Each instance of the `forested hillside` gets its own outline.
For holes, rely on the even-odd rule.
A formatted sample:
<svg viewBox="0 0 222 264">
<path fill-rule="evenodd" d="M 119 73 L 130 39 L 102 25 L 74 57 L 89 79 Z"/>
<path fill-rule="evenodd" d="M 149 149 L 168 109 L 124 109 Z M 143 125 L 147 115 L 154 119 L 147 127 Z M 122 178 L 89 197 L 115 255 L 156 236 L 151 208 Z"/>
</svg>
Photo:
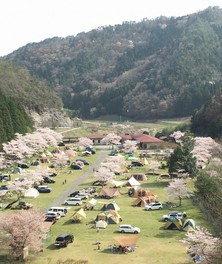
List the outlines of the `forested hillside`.
<svg viewBox="0 0 222 264">
<path fill-rule="evenodd" d="M 35 111 L 39 113 L 43 112 L 46 109 L 52 107 L 52 108 L 61 109 L 62 107 L 61 99 L 57 96 L 56 96 L 55 92 L 42 81 L 35 77 L 31 76 L 27 69 L 22 68 L 18 66 L 11 62 L 7 62 L 0 59 L 0 92 L 3 92 L 6 96 L 15 98 L 14 99 L 18 102 L 26 109 Z"/>
<path fill-rule="evenodd" d="M 77 114 L 82 117 L 92 118 L 107 114 L 123 115 L 136 120 L 155 118 L 178 117 L 190 115 L 194 109 L 198 109 L 212 97 L 222 86 L 221 76 L 222 68 L 222 10 L 216 7 L 212 7 L 200 12 L 182 17 L 160 17 L 153 20 L 145 19 L 139 23 L 131 22 L 125 22 L 120 25 L 102 27 L 89 32 L 63 38 L 56 37 L 37 43 L 31 43 L 8 55 L 3 59 L 14 61 L 26 68 L 33 74 L 47 81 L 61 97 L 65 107 L 71 109 Z"/>
<path fill-rule="evenodd" d="M 191 128 L 192 132 L 198 135 L 203 136 L 209 136 L 213 138 L 221 138 L 222 134 L 222 93 L 218 92 L 211 100 L 211 101 L 206 104 L 200 110 L 196 111 L 192 117 L 192 123 Z"/>
<path fill-rule="evenodd" d="M 33 123 L 32 120 L 27 114 L 22 106 L 16 99 L 4 96 L 2 92 L 0 92 L 0 150 L 1 148 L 1 144 L 5 142 L 9 141 L 14 138 L 16 132 L 17 133 L 24 134 L 24 133 L 31 132 L 33 127 Z"/>
</svg>

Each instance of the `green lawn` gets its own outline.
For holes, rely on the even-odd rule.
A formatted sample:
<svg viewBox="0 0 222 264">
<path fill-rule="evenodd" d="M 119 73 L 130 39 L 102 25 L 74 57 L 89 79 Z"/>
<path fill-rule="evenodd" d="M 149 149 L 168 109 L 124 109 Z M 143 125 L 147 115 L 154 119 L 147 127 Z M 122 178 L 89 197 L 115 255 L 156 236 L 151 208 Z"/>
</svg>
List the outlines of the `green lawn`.
<svg viewBox="0 0 222 264">
<path fill-rule="evenodd" d="M 51 227 L 51 231 L 43 245 L 44 251 L 34 256 L 30 255 L 27 263 L 40 264 L 56 264 L 60 260 L 64 261 L 68 259 L 83 260 L 88 261 L 88 263 L 98 264 L 102 263 L 111 264 L 118 262 L 122 264 L 135 263 L 147 263 L 152 264 L 156 263 L 167 264 L 186 264 L 190 263 L 186 253 L 186 248 L 180 241 L 185 235 L 184 231 L 167 230 L 163 229 L 165 224 L 162 220 L 162 215 L 169 212 L 168 208 L 156 211 L 144 211 L 143 208 L 132 206 L 132 202 L 136 199 L 128 196 L 128 189 L 124 187 L 120 189 L 121 196 L 114 199 L 121 209 L 119 213 L 123 220 L 121 223 L 128 223 L 140 227 L 141 229 L 140 237 L 135 252 L 126 254 L 117 254 L 111 253 L 109 246 L 115 243 L 114 237 L 120 235 L 117 231 L 118 225 L 113 224 L 104 229 L 99 231 L 94 228 L 94 221 L 103 206 L 103 202 L 111 201 L 113 200 L 100 200 L 93 211 L 86 211 L 87 218 L 78 224 L 72 223 L 70 219 L 73 214 L 79 207 L 71 206 L 68 214 Z M 55 178 L 56 183 L 52 185 L 53 191 L 49 194 L 41 194 L 35 199 L 24 199 L 33 203 L 35 207 L 42 209 L 46 207 L 56 199 L 68 186 L 72 182 L 79 177 L 79 175 L 88 169 L 86 165 L 82 171 L 74 171 L 70 174 L 59 172 Z M 149 180 L 142 183 L 142 187 L 151 191 L 158 196 L 158 200 L 163 202 L 168 200 L 165 188 L 168 184 L 167 180 L 157 181 L 155 176 L 149 176 Z M 177 209 L 182 211 L 186 211 L 188 218 L 193 218 L 200 226 L 209 227 L 203 214 L 193 202 L 191 198 L 182 201 L 182 207 Z M 55 237 L 62 233 L 72 233 L 75 237 L 74 243 L 70 244 L 67 248 L 56 249 L 54 246 Z M 147 167 L 135 168 L 131 170 L 129 174 L 124 174 L 117 176 L 117 180 L 121 179 L 125 179 L 130 176 L 130 173 L 136 172 L 148 172 Z M 92 185 L 94 175 L 90 175 L 87 181 L 78 187 L 81 188 Z M 87 158 L 92 166 L 99 154 L 97 150 L 97 154 Z M 1 262 L 4 257 L 5 251 L 0 250 L 0 259 L 0 263 L 6 263 L 6 261 Z M 101 241 L 101 250 L 97 250 L 95 243 L 97 240 Z M 62 184 L 65 178 L 68 184 Z M 127 236 L 134 236 L 134 234 L 127 234 Z M 98 187 L 99 192 L 102 187 Z"/>
</svg>

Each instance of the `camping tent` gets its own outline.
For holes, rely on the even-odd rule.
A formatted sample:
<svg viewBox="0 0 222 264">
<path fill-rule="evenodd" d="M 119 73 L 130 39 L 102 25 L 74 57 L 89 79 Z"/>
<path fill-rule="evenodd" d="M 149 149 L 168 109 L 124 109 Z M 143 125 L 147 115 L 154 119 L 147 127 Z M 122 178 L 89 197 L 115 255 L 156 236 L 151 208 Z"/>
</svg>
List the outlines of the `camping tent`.
<svg viewBox="0 0 222 264">
<path fill-rule="evenodd" d="M 104 198 L 110 198 L 115 197 L 120 195 L 120 192 L 119 194 L 118 188 L 103 188 L 99 194 L 99 197 Z"/>
<path fill-rule="evenodd" d="M 133 177 L 132 177 L 127 181 L 126 186 L 135 187 L 136 186 L 140 186 L 141 184 Z"/>
<path fill-rule="evenodd" d="M 95 227 L 98 228 L 104 228 L 104 230 L 107 226 L 108 225 L 106 221 L 102 220 L 98 220 L 100 221 L 95 222 Z"/>
<path fill-rule="evenodd" d="M 181 230 L 182 228 L 182 221 L 179 219 L 175 217 L 170 217 L 168 221 L 167 221 L 165 225 L 165 229 L 174 230 Z"/>
<path fill-rule="evenodd" d="M 135 191 L 134 196 L 135 197 L 152 197 L 154 198 L 150 198 L 147 200 L 152 201 L 154 200 L 155 201 L 157 197 L 157 195 L 155 195 L 151 192 L 148 190 L 143 189 L 139 189 Z"/>
<path fill-rule="evenodd" d="M 15 169 L 14 167 L 13 173 L 18 174 L 16 173 L 21 173 L 22 172 L 22 168 L 18 167 L 16 167 Z"/>
<path fill-rule="evenodd" d="M 39 194 L 38 190 L 34 188 L 30 188 L 24 192 L 24 197 L 29 197 L 36 198 Z"/>
<path fill-rule="evenodd" d="M 196 224 L 194 220 L 192 219 L 187 219 L 184 223 L 182 229 L 182 230 L 187 232 L 194 231 L 196 228 Z"/>
<path fill-rule="evenodd" d="M 117 224 L 121 221 L 122 221 L 121 217 L 120 216 L 117 212 L 110 210 L 111 211 L 106 211 L 98 214 L 95 220 L 95 221 L 99 221 L 101 220 L 105 221 L 109 224 Z"/>
<path fill-rule="evenodd" d="M 126 184 L 126 181 L 120 181 L 112 180 L 111 184 L 112 183 L 115 187 L 120 187 Z"/>
<path fill-rule="evenodd" d="M 130 176 L 134 177 L 137 181 L 143 181 L 147 180 L 147 176 L 143 173 L 135 173 Z"/>
<path fill-rule="evenodd" d="M 114 202 L 110 202 L 112 203 L 104 203 L 104 204 L 101 210 L 104 211 L 112 210 L 119 211 L 120 209 L 120 207 Z"/>
<path fill-rule="evenodd" d="M 82 208 L 80 209 L 76 212 L 74 214 L 72 217 L 72 221 L 75 222 L 79 222 L 77 223 L 81 222 L 82 219 L 87 217 L 86 216 L 86 215 L 83 209 Z"/>
<path fill-rule="evenodd" d="M 137 197 L 137 199 L 133 201 L 133 205 L 137 206 L 144 207 L 151 202 L 157 201 L 156 200 L 156 196 L 147 196 L 145 197 Z"/>
</svg>

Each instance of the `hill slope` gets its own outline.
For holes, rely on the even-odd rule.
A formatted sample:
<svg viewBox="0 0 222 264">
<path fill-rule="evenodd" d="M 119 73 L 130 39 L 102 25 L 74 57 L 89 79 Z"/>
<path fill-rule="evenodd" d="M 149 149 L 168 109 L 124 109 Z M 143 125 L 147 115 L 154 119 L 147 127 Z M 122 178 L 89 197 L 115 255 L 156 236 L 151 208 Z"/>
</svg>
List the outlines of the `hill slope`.
<svg viewBox="0 0 222 264">
<path fill-rule="evenodd" d="M 222 10 L 214 6 L 198 13 L 176 18 L 160 17 L 154 20 L 144 20 L 138 23 L 130 22 L 125 22 L 121 25 L 102 27 L 89 32 L 63 38 L 57 37 L 40 42 L 29 44 L 8 55 L 3 59 L 14 61 L 26 68 L 33 74 L 47 81 L 61 97 L 66 108 L 73 109 L 75 113 L 84 117 L 96 117 L 107 114 L 124 115 L 133 119 L 143 119 L 186 116 L 191 114 L 193 110 L 201 107 L 221 86 L 222 34 Z"/>
<path fill-rule="evenodd" d="M 13 63 L 0 60 L 0 89 L 7 97 L 12 97 L 18 101 L 21 105 L 27 109 L 35 111 L 41 113 L 46 109 L 50 108 L 54 108 L 61 109 L 62 106 L 61 101 L 57 95 L 42 81 L 41 81 L 35 77 L 33 77 L 29 74 L 28 70 L 19 67 Z"/>
</svg>

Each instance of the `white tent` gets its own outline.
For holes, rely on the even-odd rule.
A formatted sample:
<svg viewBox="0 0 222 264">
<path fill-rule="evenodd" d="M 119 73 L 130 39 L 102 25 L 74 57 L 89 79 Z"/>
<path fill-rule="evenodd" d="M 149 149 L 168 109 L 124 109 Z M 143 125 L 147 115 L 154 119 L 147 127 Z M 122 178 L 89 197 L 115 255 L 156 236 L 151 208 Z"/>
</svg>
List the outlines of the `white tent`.
<svg viewBox="0 0 222 264">
<path fill-rule="evenodd" d="M 96 222 L 95 225 L 96 228 L 104 228 L 104 230 L 107 226 L 108 225 L 106 221 L 102 220 L 100 220 Z"/>
<path fill-rule="evenodd" d="M 126 184 L 128 182 L 124 181 L 120 181 L 112 180 L 111 183 L 116 187 L 120 187 Z"/>
<path fill-rule="evenodd" d="M 31 189 L 26 190 L 24 194 L 24 197 L 29 197 L 36 198 L 39 194 L 38 190 L 34 188 L 29 188 Z"/>
<path fill-rule="evenodd" d="M 133 176 L 127 181 L 126 186 L 132 186 L 130 187 L 140 186 L 141 185 Z"/>
</svg>

